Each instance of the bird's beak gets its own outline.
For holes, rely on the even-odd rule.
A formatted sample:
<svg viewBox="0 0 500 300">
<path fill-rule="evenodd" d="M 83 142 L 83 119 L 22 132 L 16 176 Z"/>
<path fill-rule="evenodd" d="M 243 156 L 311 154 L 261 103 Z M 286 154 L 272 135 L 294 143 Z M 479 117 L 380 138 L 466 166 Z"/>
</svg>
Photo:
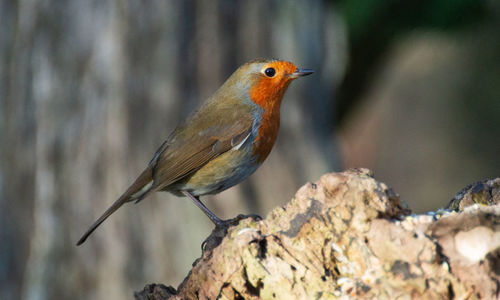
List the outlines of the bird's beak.
<svg viewBox="0 0 500 300">
<path fill-rule="evenodd" d="M 310 69 L 298 69 L 293 73 L 289 75 L 289 76 L 294 79 L 300 77 L 306 76 L 311 74 L 315 72 L 314 71 Z"/>
</svg>

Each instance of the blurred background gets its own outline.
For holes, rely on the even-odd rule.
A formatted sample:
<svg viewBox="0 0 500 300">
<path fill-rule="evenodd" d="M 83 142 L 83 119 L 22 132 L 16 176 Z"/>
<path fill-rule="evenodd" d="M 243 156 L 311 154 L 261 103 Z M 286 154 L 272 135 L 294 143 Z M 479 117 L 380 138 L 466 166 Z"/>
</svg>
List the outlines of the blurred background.
<svg viewBox="0 0 500 300">
<path fill-rule="evenodd" d="M 321 174 L 351 167 L 367 167 L 375 171 L 375 177 L 393 187 L 416 213 L 443 207 L 459 189 L 477 180 L 500 176 L 500 1 L 490 0 L 452 0 L 232 1 L 228 0 L 144 1 L 109 0 L 79 1 L 57 0 L 1 1 L 0 6 L 0 267 L 0 299 L 126 299 L 149 282 L 160 282 L 176 287 L 186 275 L 194 259 L 201 254 L 200 244 L 213 228 L 211 222 L 188 200 L 160 192 L 137 205 L 125 205 L 96 231 L 82 247 L 74 246 L 82 232 L 120 195 L 149 162 L 157 148 L 180 121 L 211 95 L 238 66 L 253 58 L 272 57 L 290 60 L 299 66 L 316 70 L 315 75 L 293 82 L 282 104 L 282 125 L 277 145 L 263 166 L 246 182 L 216 196 L 204 197 L 204 202 L 223 219 L 242 213 L 258 213 L 264 216 L 274 207 L 285 204 L 305 182 L 317 180 Z"/>
</svg>

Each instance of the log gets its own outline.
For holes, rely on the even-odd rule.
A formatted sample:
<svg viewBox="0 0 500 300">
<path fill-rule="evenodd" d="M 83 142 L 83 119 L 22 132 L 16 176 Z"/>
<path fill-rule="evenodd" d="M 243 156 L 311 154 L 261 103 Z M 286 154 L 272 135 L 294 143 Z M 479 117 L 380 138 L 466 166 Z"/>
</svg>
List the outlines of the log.
<svg viewBox="0 0 500 300">
<path fill-rule="evenodd" d="M 354 169 L 343 172 L 326 174 L 317 182 L 307 184 L 298 190 L 294 198 L 283 207 L 275 208 L 264 220 L 254 217 L 239 216 L 230 226 L 215 229 L 205 242 L 201 257 L 194 262 L 192 270 L 177 289 L 160 284 L 150 284 L 135 294 L 136 299 L 329 299 L 333 298 L 382 299 L 493 299 L 499 297 L 500 277 L 500 179 L 484 181 L 468 187 L 454 197 L 448 208 L 420 215 L 413 214 L 395 192 L 385 184 L 375 180 L 371 172 L 365 169 Z M 489 206 L 474 203 L 485 203 L 484 199 L 474 202 L 469 199 L 487 197 Z M 461 200 L 469 202 L 470 206 L 460 205 Z"/>
</svg>

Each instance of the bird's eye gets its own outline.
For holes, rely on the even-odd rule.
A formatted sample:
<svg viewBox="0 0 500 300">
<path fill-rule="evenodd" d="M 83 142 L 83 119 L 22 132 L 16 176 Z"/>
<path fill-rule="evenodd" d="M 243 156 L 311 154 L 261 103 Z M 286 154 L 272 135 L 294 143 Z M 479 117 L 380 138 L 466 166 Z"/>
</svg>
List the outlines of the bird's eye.
<svg viewBox="0 0 500 300">
<path fill-rule="evenodd" d="M 267 77 L 274 77 L 275 73 L 276 75 L 276 70 L 273 68 L 266 68 L 264 72 Z"/>
</svg>

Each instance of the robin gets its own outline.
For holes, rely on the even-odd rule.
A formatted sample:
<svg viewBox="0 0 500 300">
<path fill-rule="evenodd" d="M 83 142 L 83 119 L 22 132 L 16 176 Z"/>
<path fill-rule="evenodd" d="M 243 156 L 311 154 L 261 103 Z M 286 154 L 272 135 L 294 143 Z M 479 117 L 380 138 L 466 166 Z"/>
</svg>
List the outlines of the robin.
<svg viewBox="0 0 500 300">
<path fill-rule="evenodd" d="M 300 69 L 288 61 L 259 59 L 247 63 L 238 68 L 204 105 L 176 128 L 159 148 L 147 167 L 127 190 L 92 225 L 76 244 L 80 246 L 101 223 L 125 203 L 133 201 L 137 203 L 152 193 L 158 191 L 167 191 L 179 196 L 187 196 L 206 214 L 216 226 L 224 223 L 200 201 L 199 196 L 219 193 L 239 183 L 250 175 L 259 167 L 269 154 L 276 140 L 280 123 L 280 106 L 286 89 L 294 79 L 311 74 L 314 70 Z"/>
</svg>

